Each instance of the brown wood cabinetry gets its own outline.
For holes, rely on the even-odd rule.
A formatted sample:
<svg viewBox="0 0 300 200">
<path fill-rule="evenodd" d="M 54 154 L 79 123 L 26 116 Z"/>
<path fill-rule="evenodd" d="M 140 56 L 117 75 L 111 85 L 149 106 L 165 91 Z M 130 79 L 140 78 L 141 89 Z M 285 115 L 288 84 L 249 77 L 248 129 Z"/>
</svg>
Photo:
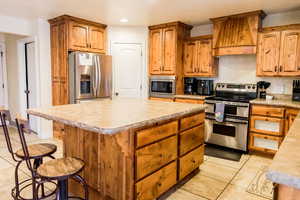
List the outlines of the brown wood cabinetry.
<svg viewBox="0 0 300 200">
<path fill-rule="evenodd" d="M 292 124 L 297 116 L 300 110 L 300 109 L 288 108 L 286 109 L 285 122 L 285 134 L 287 134 L 289 130 L 292 125 Z"/>
<path fill-rule="evenodd" d="M 281 107 L 261 105 L 251 105 L 250 128 L 250 133 L 249 148 L 250 150 L 261 151 L 261 152 L 275 154 L 279 148 L 284 136 L 285 118 L 285 108 Z"/>
<path fill-rule="evenodd" d="M 203 36 L 191 38 L 184 43 L 184 59 L 183 63 L 184 73 L 185 76 L 192 76 L 211 77 L 215 77 L 217 74 L 217 70 L 218 58 L 212 56 L 212 35 L 207 35 L 209 36 Z"/>
<path fill-rule="evenodd" d="M 175 102 L 187 103 L 198 104 L 204 104 L 204 100 L 200 99 L 196 99 L 184 98 L 175 98 Z"/>
<path fill-rule="evenodd" d="M 105 25 L 66 15 L 65 15 L 48 20 L 50 24 L 51 44 L 51 67 L 52 75 L 51 73 L 52 83 L 52 105 L 63 105 L 69 103 L 69 78 L 68 55 L 69 51 L 81 51 L 101 53 L 105 53 L 105 45 L 106 41 L 105 36 L 105 31 L 106 25 Z M 54 137 L 58 138 L 62 138 L 63 134 L 63 125 L 56 122 L 53 122 Z"/>
<path fill-rule="evenodd" d="M 167 98 L 153 97 L 149 97 L 149 100 L 161 101 L 168 102 L 173 102 L 174 101 L 173 98 Z"/>
<path fill-rule="evenodd" d="M 299 76 L 300 74 L 300 25 L 287 25 L 289 26 L 272 27 L 264 28 L 263 32 L 259 33 L 258 41 L 257 64 L 257 76 Z"/>
<path fill-rule="evenodd" d="M 136 142 L 135 147 L 135 193 L 136 199 L 155 199 L 172 187 L 174 185 L 197 169 L 203 161 L 204 153 L 204 112 L 184 117 L 180 119 L 152 127 L 149 127 L 136 131 L 135 138 Z"/>
<path fill-rule="evenodd" d="M 151 75 L 177 75 L 182 72 L 181 67 L 182 69 L 182 61 L 183 43 L 184 39 L 188 37 L 190 32 L 191 26 L 184 24 L 180 22 L 173 22 L 169 23 L 151 26 L 149 28 L 149 71 Z"/>
</svg>

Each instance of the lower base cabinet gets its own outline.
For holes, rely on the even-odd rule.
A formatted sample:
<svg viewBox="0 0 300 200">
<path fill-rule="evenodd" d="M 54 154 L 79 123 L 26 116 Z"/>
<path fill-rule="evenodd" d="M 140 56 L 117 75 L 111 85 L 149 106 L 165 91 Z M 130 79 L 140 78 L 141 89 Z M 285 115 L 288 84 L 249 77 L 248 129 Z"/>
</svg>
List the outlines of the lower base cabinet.
<svg viewBox="0 0 300 200">
<path fill-rule="evenodd" d="M 174 101 L 173 98 L 167 98 L 153 97 L 149 97 L 149 100 L 161 101 L 168 102 L 173 102 Z"/>
<path fill-rule="evenodd" d="M 200 99 L 187 99 L 181 98 L 177 98 L 176 97 L 175 102 L 187 103 L 198 104 L 204 104 L 204 100 Z"/>
<path fill-rule="evenodd" d="M 251 150 L 260 151 L 266 153 L 275 154 L 279 148 L 280 145 L 282 141 L 282 137 L 278 137 L 274 136 L 265 135 L 254 133 L 250 133 L 249 149 Z"/>
<path fill-rule="evenodd" d="M 175 161 L 170 164 L 144 179 L 136 184 L 136 199 L 139 200 L 150 200 L 155 199 L 165 192 L 177 183 L 176 174 L 177 176 L 177 165 L 176 161 Z"/>
<path fill-rule="evenodd" d="M 199 165 L 203 163 L 204 155 L 204 144 L 193 151 L 180 158 L 179 161 L 180 168 L 179 169 L 179 179 L 181 180 L 193 171 L 199 167 Z"/>
</svg>

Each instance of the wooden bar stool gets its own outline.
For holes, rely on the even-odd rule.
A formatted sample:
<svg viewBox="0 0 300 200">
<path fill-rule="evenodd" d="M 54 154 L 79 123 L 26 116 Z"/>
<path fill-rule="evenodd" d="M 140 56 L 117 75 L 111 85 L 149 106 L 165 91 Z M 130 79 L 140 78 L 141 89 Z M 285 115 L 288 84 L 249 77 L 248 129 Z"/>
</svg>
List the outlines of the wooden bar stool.
<svg viewBox="0 0 300 200">
<path fill-rule="evenodd" d="M 35 171 L 32 166 L 30 160 L 29 152 L 24 135 L 24 131 L 27 129 L 23 122 L 16 118 L 16 122 L 18 129 L 23 151 L 27 166 L 32 172 L 37 187 L 34 188 L 34 200 L 41 200 L 38 197 L 38 192 L 41 185 L 48 181 L 48 182 L 57 181 L 56 200 L 66 200 L 69 198 L 75 198 L 83 200 L 88 200 L 88 187 L 85 181 L 79 174 L 84 168 L 84 162 L 78 158 L 70 157 L 55 159 L 46 162 L 41 164 Z M 68 179 L 71 178 L 79 182 L 84 188 L 85 194 L 84 198 L 78 197 L 68 196 Z"/>
<path fill-rule="evenodd" d="M 13 198 L 16 200 L 27 200 L 21 196 L 21 191 L 30 186 L 32 184 L 28 183 L 31 182 L 32 178 L 24 180 L 20 182 L 19 179 L 19 169 L 20 165 L 24 160 L 25 162 L 25 156 L 22 148 L 14 152 L 13 149 L 8 129 L 6 122 L 7 120 L 10 121 L 10 114 L 9 110 L 5 109 L 4 107 L 0 107 L 0 114 L 1 126 L 2 126 L 8 150 L 12 157 L 12 158 L 17 164 L 15 168 L 15 187 L 13 188 L 11 193 Z M 37 144 L 29 145 L 29 159 L 34 161 L 34 169 L 36 170 L 39 165 L 43 163 L 43 158 L 46 157 L 55 158 L 51 155 L 56 152 L 57 148 L 55 145 L 47 143 L 39 143 L 41 144 Z M 44 191 L 44 185 L 42 185 L 41 188 L 43 197 L 46 198 L 47 196 Z M 28 120 L 24 120 L 24 125 L 25 123 L 28 129 L 29 127 Z"/>
</svg>

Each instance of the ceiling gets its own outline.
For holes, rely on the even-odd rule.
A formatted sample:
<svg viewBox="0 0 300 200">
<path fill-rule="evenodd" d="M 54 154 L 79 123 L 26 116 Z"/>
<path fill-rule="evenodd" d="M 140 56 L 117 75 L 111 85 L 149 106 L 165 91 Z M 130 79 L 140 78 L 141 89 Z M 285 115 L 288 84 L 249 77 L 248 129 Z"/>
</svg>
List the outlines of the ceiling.
<svg viewBox="0 0 300 200">
<path fill-rule="evenodd" d="M 208 23 L 210 18 L 223 16 L 261 9 L 265 11 L 269 14 L 279 12 L 300 9 L 300 0 L 0 0 L 0 14 L 4 15 L 31 18 L 35 18 L 39 17 L 47 19 L 55 17 L 63 14 L 67 14 L 104 23 L 110 25 L 151 25 L 165 22 L 176 21 L 182 21 L 189 24 L 201 24 Z M 126 18 L 130 21 L 126 23 L 120 23 L 120 18 Z"/>
</svg>

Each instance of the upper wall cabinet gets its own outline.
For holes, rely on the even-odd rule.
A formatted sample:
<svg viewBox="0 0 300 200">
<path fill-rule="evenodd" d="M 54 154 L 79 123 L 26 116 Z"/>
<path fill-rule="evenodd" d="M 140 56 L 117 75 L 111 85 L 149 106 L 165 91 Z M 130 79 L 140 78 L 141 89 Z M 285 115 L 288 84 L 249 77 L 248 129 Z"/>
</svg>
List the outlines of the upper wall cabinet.
<svg viewBox="0 0 300 200">
<path fill-rule="evenodd" d="M 213 22 L 213 54 L 216 56 L 230 55 L 251 54 L 256 54 L 257 38 L 258 31 L 261 29 L 261 22 L 265 15 L 264 11 L 255 11 L 252 12 L 234 15 L 224 17 L 214 18 L 210 20 Z"/>
<path fill-rule="evenodd" d="M 259 33 L 257 60 L 257 76 L 300 76 L 300 25 L 287 25 L 289 26 L 272 27 L 264 28 L 263 32 Z"/>
<path fill-rule="evenodd" d="M 188 37 L 190 33 L 191 26 L 184 24 L 180 22 L 173 22 L 169 23 L 151 26 L 149 28 L 149 71 L 150 75 L 176 75 L 180 76 L 182 72 L 182 59 L 183 47 L 184 39 Z"/>
<path fill-rule="evenodd" d="M 63 23 L 66 27 L 66 31 L 64 37 L 66 37 L 68 42 L 66 44 L 69 51 L 81 51 L 99 53 L 105 53 L 106 49 L 106 25 L 99 23 L 86 20 L 66 15 L 62 15 L 62 16 L 54 18 L 49 20 L 49 22 L 52 26 L 52 27 L 58 24 L 62 24 Z"/>
<path fill-rule="evenodd" d="M 210 36 L 203 36 L 191 38 L 186 41 L 184 45 L 184 75 L 187 76 L 212 77 L 216 77 L 217 73 L 218 58 L 212 56 L 212 35 L 208 35 Z"/>
</svg>

